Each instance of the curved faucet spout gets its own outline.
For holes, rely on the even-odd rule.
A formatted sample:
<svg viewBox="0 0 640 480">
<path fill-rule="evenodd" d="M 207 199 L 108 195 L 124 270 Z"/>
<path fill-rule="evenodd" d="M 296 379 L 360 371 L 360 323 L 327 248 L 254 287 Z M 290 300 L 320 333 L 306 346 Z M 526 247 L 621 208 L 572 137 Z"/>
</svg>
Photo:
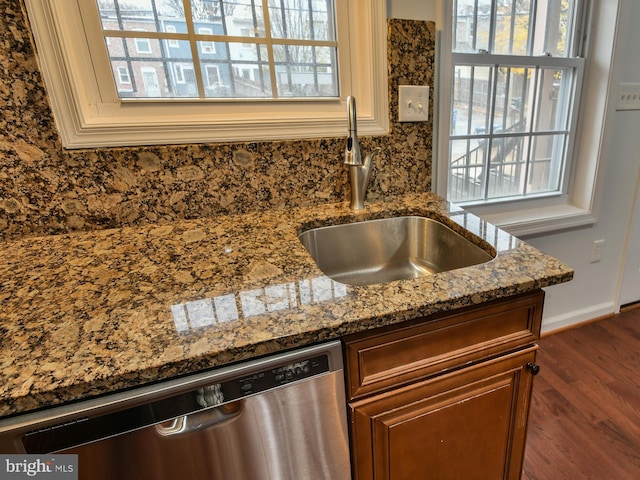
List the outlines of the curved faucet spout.
<svg viewBox="0 0 640 480">
<path fill-rule="evenodd" d="M 348 131 L 344 162 L 349 167 L 349 177 L 351 189 L 351 200 L 350 205 L 352 209 L 359 210 L 364 208 L 364 200 L 369 182 L 370 183 L 372 163 L 375 156 L 381 149 L 377 148 L 366 156 L 363 163 L 357 136 L 357 126 L 356 103 L 354 96 L 347 96 L 347 126 Z"/>
</svg>

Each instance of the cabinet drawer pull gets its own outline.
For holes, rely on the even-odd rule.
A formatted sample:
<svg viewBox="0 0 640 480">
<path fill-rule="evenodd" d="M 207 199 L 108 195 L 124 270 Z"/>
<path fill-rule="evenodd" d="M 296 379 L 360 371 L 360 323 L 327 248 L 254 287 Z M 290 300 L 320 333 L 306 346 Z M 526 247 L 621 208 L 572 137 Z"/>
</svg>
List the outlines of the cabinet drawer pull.
<svg viewBox="0 0 640 480">
<path fill-rule="evenodd" d="M 531 362 L 530 362 L 525 366 L 532 372 L 530 373 L 534 376 L 537 375 L 540 371 L 540 366 Z"/>
</svg>

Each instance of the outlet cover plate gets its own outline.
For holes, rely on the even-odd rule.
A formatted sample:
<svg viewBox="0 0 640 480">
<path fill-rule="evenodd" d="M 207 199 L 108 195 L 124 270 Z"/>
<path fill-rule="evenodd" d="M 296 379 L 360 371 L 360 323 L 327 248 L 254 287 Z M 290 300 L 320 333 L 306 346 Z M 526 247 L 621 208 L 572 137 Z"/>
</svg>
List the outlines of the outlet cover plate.
<svg viewBox="0 0 640 480">
<path fill-rule="evenodd" d="M 640 83 L 619 83 L 618 96 L 616 108 L 618 110 L 640 110 Z"/>
</svg>

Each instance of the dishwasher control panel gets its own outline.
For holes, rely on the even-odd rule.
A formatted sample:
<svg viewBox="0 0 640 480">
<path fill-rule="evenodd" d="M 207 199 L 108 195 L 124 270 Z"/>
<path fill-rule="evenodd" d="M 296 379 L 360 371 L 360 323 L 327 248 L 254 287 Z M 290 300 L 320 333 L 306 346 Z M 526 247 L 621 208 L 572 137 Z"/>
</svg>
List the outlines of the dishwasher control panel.
<svg viewBox="0 0 640 480">
<path fill-rule="evenodd" d="M 219 384 L 225 401 L 233 400 L 258 393 L 284 385 L 328 372 L 330 372 L 327 355 L 321 355 L 319 356 L 297 361 L 281 366 L 258 372 L 252 373 L 246 376 Z"/>
</svg>

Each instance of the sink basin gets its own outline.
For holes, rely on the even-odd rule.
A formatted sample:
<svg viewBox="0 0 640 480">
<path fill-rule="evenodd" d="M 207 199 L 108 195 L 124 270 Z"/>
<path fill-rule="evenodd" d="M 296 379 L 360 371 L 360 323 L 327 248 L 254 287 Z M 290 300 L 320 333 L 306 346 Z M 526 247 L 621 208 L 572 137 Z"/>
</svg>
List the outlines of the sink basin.
<svg viewBox="0 0 640 480">
<path fill-rule="evenodd" d="M 300 233 L 299 239 L 324 274 L 338 282 L 351 285 L 363 285 L 378 284 L 396 280 L 418 278 L 436 273 L 487 262 L 493 259 L 491 255 L 442 223 L 429 218 L 413 216 L 404 216 L 316 228 Z"/>
</svg>

